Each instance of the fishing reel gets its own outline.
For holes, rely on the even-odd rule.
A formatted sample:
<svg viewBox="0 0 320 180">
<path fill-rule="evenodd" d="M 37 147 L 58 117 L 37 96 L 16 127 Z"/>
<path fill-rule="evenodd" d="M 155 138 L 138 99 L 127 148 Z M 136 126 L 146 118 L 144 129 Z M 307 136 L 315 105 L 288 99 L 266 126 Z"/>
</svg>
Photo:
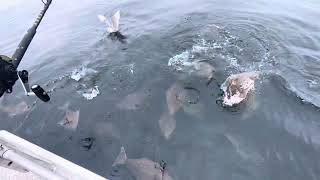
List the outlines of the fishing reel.
<svg viewBox="0 0 320 180">
<path fill-rule="evenodd" d="M 36 84 L 36 85 L 29 86 L 29 75 L 28 71 L 24 70 L 20 71 L 17 71 L 12 64 L 12 59 L 6 56 L 0 55 L 0 73 L 1 77 L 0 82 L 0 97 L 2 96 L 4 92 L 8 93 L 12 93 L 12 88 L 16 81 L 19 79 L 25 92 L 25 95 L 30 96 L 36 96 L 40 99 L 45 102 L 49 102 L 50 98 L 49 96 L 43 88 Z"/>
<path fill-rule="evenodd" d="M 43 9 L 38 16 L 33 24 L 29 29 L 20 42 L 14 53 L 11 58 L 4 56 L 0 56 L 0 97 L 5 93 L 12 93 L 12 88 L 18 79 L 21 83 L 27 96 L 31 96 L 35 95 L 44 102 L 48 102 L 50 99 L 49 95 L 45 91 L 45 90 L 38 85 L 29 86 L 29 73 L 25 70 L 21 71 L 17 71 L 19 65 L 22 60 L 24 55 L 26 52 L 36 33 L 39 25 L 50 5 L 53 0 L 42 0 L 44 5 Z"/>
<path fill-rule="evenodd" d="M 41 86 L 36 84 L 31 86 L 31 88 L 30 89 L 29 82 L 29 75 L 28 71 L 24 70 L 20 71 L 18 71 L 18 76 L 19 80 L 21 83 L 25 92 L 25 95 L 30 96 L 36 96 L 43 101 L 46 102 L 50 101 L 50 97 L 49 96 L 46 92 Z"/>
</svg>

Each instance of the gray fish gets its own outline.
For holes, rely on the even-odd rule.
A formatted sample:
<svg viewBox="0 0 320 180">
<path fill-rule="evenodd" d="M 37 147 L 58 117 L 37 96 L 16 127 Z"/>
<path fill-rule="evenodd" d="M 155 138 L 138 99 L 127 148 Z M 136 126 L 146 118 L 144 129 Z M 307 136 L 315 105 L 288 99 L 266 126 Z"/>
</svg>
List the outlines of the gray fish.
<svg viewBox="0 0 320 180">
<path fill-rule="evenodd" d="M 115 138 L 120 139 L 120 132 L 118 128 L 113 124 L 111 122 L 107 122 L 103 121 L 104 122 L 99 122 L 95 123 L 94 129 L 94 133 L 98 136 L 111 137 Z"/>
<path fill-rule="evenodd" d="M 128 95 L 116 105 L 118 108 L 128 110 L 135 110 L 139 109 L 139 108 L 145 101 L 148 96 L 148 93 L 145 92 L 140 90 L 140 91 L 135 92 Z"/>
<path fill-rule="evenodd" d="M 123 165 L 125 165 L 133 175 L 134 176 L 136 180 L 172 180 L 172 177 L 165 171 L 161 170 L 160 165 L 160 164 L 150 160 L 146 158 L 134 159 L 128 159 L 125 150 L 122 146 L 119 154 L 112 166 Z"/>
<path fill-rule="evenodd" d="M 208 80 L 207 84 L 210 84 L 213 79 L 214 79 L 214 75 L 215 69 L 212 65 L 206 62 L 202 61 L 196 61 L 194 62 L 193 63 L 193 64 L 195 71 L 194 70 L 195 75 L 199 76 L 200 77 L 207 78 Z"/>
<path fill-rule="evenodd" d="M 187 95 L 186 91 L 184 89 L 181 85 L 181 84 L 176 82 L 168 89 L 166 93 L 167 109 L 161 116 L 159 120 L 159 126 L 161 131 L 163 135 L 167 140 L 170 138 L 176 127 L 176 121 L 174 118 L 175 113 L 177 113 L 183 106 L 183 101 L 182 101 Z"/>
<path fill-rule="evenodd" d="M 23 102 L 20 103 L 14 106 L 4 106 L 4 105 L 0 107 L 0 110 L 8 114 L 8 116 L 12 118 L 12 117 L 20 115 L 25 113 L 29 111 L 30 111 L 30 107 L 27 103 L 23 101 Z"/>
<path fill-rule="evenodd" d="M 159 126 L 162 133 L 164 137 L 168 140 L 170 138 L 176 127 L 176 121 L 173 116 L 168 113 L 169 112 L 164 112 L 161 116 L 159 120 Z"/>
<path fill-rule="evenodd" d="M 187 104 L 183 106 L 183 111 L 187 114 L 191 116 L 196 118 L 196 119 L 200 120 L 205 118 L 205 108 L 204 104 L 203 104 L 199 102 L 200 103 L 192 104 Z"/>
<path fill-rule="evenodd" d="M 200 119 L 204 118 L 202 117 L 204 113 L 204 109 L 203 105 L 198 102 L 199 100 L 199 91 L 194 88 L 188 87 L 183 87 L 179 82 L 175 82 L 166 92 L 167 110 L 163 112 L 159 120 L 159 126 L 161 131 L 163 135 L 167 140 L 170 138 L 176 127 L 176 121 L 174 117 L 174 115 L 182 109 L 184 112 L 199 119 Z"/>
<path fill-rule="evenodd" d="M 173 115 L 180 110 L 183 106 L 183 100 L 186 96 L 187 98 L 187 93 L 185 89 L 184 89 L 180 83 L 175 83 L 167 90 L 166 94 L 166 98 L 168 109 L 170 115 Z"/>
<path fill-rule="evenodd" d="M 178 112 L 181 108 L 183 109 L 188 108 L 185 106 L 194 107 L 196 106 L 191 106 L 199 103 L 199 98 L 200 91 L 194 88 L 190 87 L 183 87 L 180 83 L 176 82 L 168 89 L 166 93 L 166 97 L 168 109 L 170 115 L 173 115 Z"/>
<path fill-rule="evenodd" d="M 69 105 L 67 105 L 69 104 L 65 105 L 65 109 L 66 113 L 63 119 L 59 122 L 57 123 L 67 129 L 74 130 L 76 130 L 78 125 L 79 121 L 80 110 L 73 111 L 69 109 Z"/>
</svg>

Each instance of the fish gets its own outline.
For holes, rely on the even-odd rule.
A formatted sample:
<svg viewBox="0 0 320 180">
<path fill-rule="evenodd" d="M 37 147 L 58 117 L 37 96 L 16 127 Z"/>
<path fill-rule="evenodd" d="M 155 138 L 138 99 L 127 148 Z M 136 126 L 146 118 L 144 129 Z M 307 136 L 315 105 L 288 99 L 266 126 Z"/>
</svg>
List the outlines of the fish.
<svg viewBox="0 0 320 180">
<path fill-rule="evenodd" d="M 100 122 L 96 122 L 94 126 L 94 133 L 98 136 L 110 137 L 120 139 L 120 131 L 113 123 L 109 122 L 102 121 Z"/>
<path fill-rule="evenodd" d="M 205 119 L 205 105 L 199 102 L 200 103 L 192 104 L 188 104 L 183 106 L 183 111 L 187 114 L 195 118 L 195 119 L 202 120 L 200 119 Z"/>
<path fill-rule="evenodd" d="M 57 123 L 61 126 L 67 129 L 72 130 L 76 130 L 78 125 L 79 121 L 80 110 L 73 111 L 69 109 L 69 104 L 66 104 L 63 109 L 65 109 L 65 115 L 63 119 L 59 122 Z"/>
<path fill-rule="evenodd" d="M 216 79 L 214 77 L 215 70 L 216 71 L 214 67 L 210 64 L 204 61 L 196 61 L 192 63 L 195 70 L 195 72 L 194 70 L 195 75 L 200 77 L 207 78 L 207 85 L 209 85 L 212 81 L 212 80 Z"/>
<path fill-rule="evenodd" d="M 167 104 L 168 110 L 170 115 L 174 115 L 176 113 L 181 109 L 184 109 L 185 106 L 189 106 L 190 105 L 199 103 L 199 98 L 200 91 L 195 88 L 186 86 L 185 87 L 183 86 L 178 82 L 176 82 L 167 90 L 166 95 Z"/>
<path fill-rule="evenodd" d="M 176 82 L 167 90 L 166 95 L 166 99 L 167 105 L 166 110 L 162 113 L 158 122 L 159 122 L 159 126 L 161 131 L 163 135 L 167 140 L 170 139 L 170 138 L 176 127 L 176 121 L 174 117 L 176 113 L 182 110 L 186 113 L 201 120 L 204 113 L 204 108 L 202 104 L 199 104 L 199 93 L 200 93 L 197 89 L 190 87 L 184 87 L 180 82 Z"/>
<path fill-rule="evenodd" d="M 98 15 L 98 18 L 101 22 L 106 23 L 107 27 L 107 32 L 109 33 L 109 37 L 112 39 L 115 39 L 122 40 L 126 39 L 126 37 L 120 33 L 119 23 L 120 19 L 120 10 L 119 10 L 111 17 L 111 21 L 110 23 L 106 17 L 102 15 Z"/>
<path fill-rule="evenodd" d="M 175 83 L 167 90 L 166 95 L 166 100 L 169 113 L 169 115 L 173 115 L 179 111 L 183 106 L 183 104 L 181 100 L 182 98 L 187 96 L 187 94 L 186 92 L 180 83 Z"/>
<path fill-rule="evenodd" d="M 259 79 L 259 73 L 257 72 L 245 72 L 243 73 L 235 74 L 228 77 L 225 82 L 221 85 L 221 89 L 224 93 L 223 102 L 224 105 L 229 106 L 233 106 L 239 104 L 245 100 L 250 92 L 254 91 L 255 87 L 255 80 Z"/>
<path fill-rule="evenodd" d="M 161 131 L 163 135 L 167 140 L 170 139 L 170 138 L 176 127 L 176 121 L 173 116 L 166 112 L 164 112 L 161 116 L 159 120 L 159 126 Z"/>
<path fill-rule="evenodd" d="M 4 105 L 1 107 L 0 108 L 1 111 L 7 113 L 10 118 L 12 118 L 19 115 L 23 114 L 29 111 L 30 111 L 31 107 L 24 101 L 16 105 L 12 106 L 4 106 Z"/>
<path fill-rule="evenodd" d="M 135 178 L 137 180 L 173 180 L 173 178 L 169 175 L 167 171 L 160 168 L 160 164 L 146 158 L 134 159 L 130 159 L 128 158 L 124 147 L 121 147 L 120 152 L 115 161 L 112 165 L 112 167 L 123 165 L 128 168 L 128 169 L 132 174 Z"/>
<path fill-rule="evenodd" d="M 137 91 L 132 93 L 123 98 L 116 106 L 120 109 L 129 110 L 136 110 L 140 108 L 143 104 L 147 98 L 149 96 L 147 92 L 140 90 Z"/>
</svg>

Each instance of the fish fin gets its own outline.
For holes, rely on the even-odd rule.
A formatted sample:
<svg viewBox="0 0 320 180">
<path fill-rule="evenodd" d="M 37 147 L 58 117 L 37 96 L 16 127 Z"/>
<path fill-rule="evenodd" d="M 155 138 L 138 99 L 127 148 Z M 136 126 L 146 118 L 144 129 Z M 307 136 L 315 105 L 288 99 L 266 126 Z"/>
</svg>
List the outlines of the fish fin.
<svg viewBox="0 0 320 180">
<path fill-rule="evenodd" d="M 112 17 L 112 25 L 114 32 L 115 32 L 119 31 L 119 27 L 120 15 L 120 10 L 118 10 Z"/>
<path fill-rule="evenodd" d="M 112 165 L 112 167 L 119 165 L 124 165 L 126 163 L 127 159 L 127 157 L 124 147 L 121 147 L 120 153 L 119 154 L 116 159 Z"/>
</svg>

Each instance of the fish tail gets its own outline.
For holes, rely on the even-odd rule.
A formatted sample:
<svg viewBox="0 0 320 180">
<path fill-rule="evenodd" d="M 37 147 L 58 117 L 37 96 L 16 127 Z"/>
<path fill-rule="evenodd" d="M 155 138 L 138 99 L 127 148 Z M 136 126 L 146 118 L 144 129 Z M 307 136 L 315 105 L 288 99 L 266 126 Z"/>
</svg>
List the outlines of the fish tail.
<svg viewBox="0 0 320 180">
<path fill-rule="evenodd" d="M 121 147 L 121 148 L 120 152 L 112 166 L 123 165 L 125 164 L 128 158 L 127 157 L 124 147 Z"/>
</svg>

